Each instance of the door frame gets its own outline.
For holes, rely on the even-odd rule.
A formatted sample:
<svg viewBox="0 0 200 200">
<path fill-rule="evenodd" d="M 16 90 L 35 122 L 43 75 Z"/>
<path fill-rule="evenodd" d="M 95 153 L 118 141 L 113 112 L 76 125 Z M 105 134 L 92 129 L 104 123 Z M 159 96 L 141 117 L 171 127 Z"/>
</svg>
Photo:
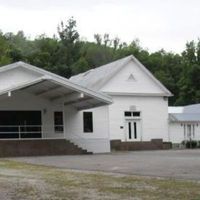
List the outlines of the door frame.
<svg viewBox="0 0 200 200">
<path fill-rule="evenodd" d="M 128 118 L 130 119 L 125 119 L 125 141 L 141 141 L 142 139 L 142 126 L 141 119 L 140 119 Z M 136 139 L 133 137 L 134 133 L 135 130 L 132 130 L 136 128 L 135 127 L 134 128 L 133 123 L 137 123 L 136 124 L 137 137 Z M 131 123 L 131 130 L 132 134 L 131 134 L 132 136 L 130 140 L 129 133 L 129 123 Z"/>
</svg>

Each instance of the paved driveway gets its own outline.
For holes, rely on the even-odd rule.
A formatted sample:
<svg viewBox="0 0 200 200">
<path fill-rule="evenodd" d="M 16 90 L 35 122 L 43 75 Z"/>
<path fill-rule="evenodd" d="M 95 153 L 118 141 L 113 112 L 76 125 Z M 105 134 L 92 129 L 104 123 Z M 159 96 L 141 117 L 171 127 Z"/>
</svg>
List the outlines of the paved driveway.
<svg viewBox="0 0 200 200">
<path fill-rule="evenodd" d="M 170 177 L 188 179 L 193 179 L 200 180 L 200 150 L 170 150 L 168 151 L 143 151 L 123 152 L 107 154 L 92 155 L 60 156 L 52 156 L 34 157 L 12 158 L 14 160 L 35 164 L 46 165 L 64 168 L 70 169 L 99 171 L 110 172 L 114 172 L 128 174 L 149 176 Z"/>
</svg>

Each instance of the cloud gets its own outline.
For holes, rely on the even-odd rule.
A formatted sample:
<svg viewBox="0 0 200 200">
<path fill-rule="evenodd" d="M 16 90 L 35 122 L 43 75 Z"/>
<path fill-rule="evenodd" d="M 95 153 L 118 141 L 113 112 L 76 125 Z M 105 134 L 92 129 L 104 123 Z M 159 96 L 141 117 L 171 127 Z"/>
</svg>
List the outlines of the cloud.
<svg viewBox="0 0 200 200">
<path fill-rule="evenodd" d="M 163 1 L 157 0 L 101 0 L 56 0 L 58 1 L 48 0 L 0 0 L 0 28 L 4 32 L 16 32 L 23 29 L 25 33 L 32 38 L 43 33 L 45 33 L 50 36 L 57 32 L 57 25 L 62 20 L 66 21 L 70 16 L 74 16 L 77 21 L 78 29 L 81 35 L 89 40 L 93 40 L 93 33 L 109 33 L 113 37 L 118 36 L 122 41 L 131 42 L 134 38 L 139 38 L 143 46 L 153 51 L 163 48 L 169 51 L 174 51 L 179 52 L 183 50 L 186 41 L 195 40 L 200 36 L 200 1 L 196 0 L 167 0 Z"/>
</svg>

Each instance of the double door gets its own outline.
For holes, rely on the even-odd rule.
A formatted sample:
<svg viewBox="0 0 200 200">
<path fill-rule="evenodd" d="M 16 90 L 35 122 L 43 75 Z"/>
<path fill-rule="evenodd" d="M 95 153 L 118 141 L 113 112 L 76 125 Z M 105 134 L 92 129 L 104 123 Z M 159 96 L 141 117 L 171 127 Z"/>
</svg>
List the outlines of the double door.
<svg viewBox="0 0 200 200">
<path fill-rule="evenodd" d="M 140 141 L 141 139 L 141 125 L 140 120 L 126 120 L 126 140 L 129 141 Z"/>
</svg>

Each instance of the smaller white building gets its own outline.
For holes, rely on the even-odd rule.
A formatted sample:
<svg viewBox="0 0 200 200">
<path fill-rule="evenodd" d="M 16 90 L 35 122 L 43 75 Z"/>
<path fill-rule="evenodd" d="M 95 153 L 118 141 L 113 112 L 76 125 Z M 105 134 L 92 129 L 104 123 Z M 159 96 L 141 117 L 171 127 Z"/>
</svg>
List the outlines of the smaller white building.
<svg viewBox="0 0 200 200">
<path fill-rule="evenodd" d="M 183 141 L 196 140 L 196 141 L 200 140 L 200 104 L 193 104 L 195 105 L 191 105 L 180 107 L 169 107 L 168 112 L 169 110 L 169 137 L 171 142 L 175 144 L 177 143 L 178 144 L 182 143 Z"/>
</svg>

